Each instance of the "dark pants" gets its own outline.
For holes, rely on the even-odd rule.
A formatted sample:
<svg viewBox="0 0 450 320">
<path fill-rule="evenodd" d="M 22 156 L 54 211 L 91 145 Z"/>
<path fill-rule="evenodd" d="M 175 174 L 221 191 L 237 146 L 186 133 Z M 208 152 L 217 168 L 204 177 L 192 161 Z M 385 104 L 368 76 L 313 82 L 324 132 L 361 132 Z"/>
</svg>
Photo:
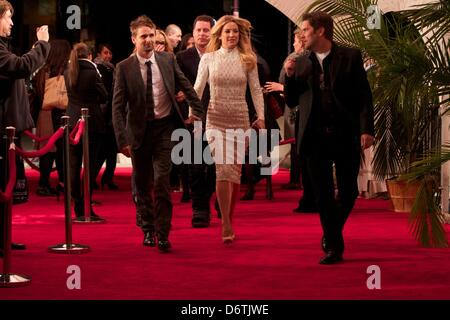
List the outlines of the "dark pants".
<svg viewBox="0 0 450 320">
<path fill-rule="evenodd" d="M 297 151 L 297 147 L 296 143 L 291 145 L 290 156 L 291 163 L 290 168 L 290 177 L 289 182 L 292 183 L 298 184 L 300 183 L 300 179 L 301 171 L 299 155 Z"/>
<path fill-rule="evenodd" d="M 75 214 L 77 217 L 85 215 L 84 208 L 84 199 L 81 175 L 81 170 L 83 158 L 83 139 L 80 139 L 79 144 L 70 146 L 70 159 L 71 181 L 71 195 L 74 202 L 74 206 Z M 97 171 L 98 155 L 102 146 L 101 135 L 100 134 L 89 131 L 89 163 L 90 185 L 90 193 L 89 198 L 91 203 L 92 198 L 93 186 L 95 178 L 95 174 Z M 92 205 L 90 209 L 93 213 Z"/>
<path fill-rule="evenodd" d="M 312 184 L 312 180 L 308 171 L 306 168 L 306 160 L 304 156 L 299 156 L 299 170 L 301 173 L 301 181 L 303 188 L 303 192 L 302 196 L 299 200 L 299 204 L 298 207 L 308 211 L 315 211 L 316 205 L 315 201 L 313 185 Z"/>
<path fill-rule="evenodd" d="M 104 162 L 106 162 L 105 169 L 102 175 L 101 180 L 102 185 L 109 182 L 113 182 L 114 173 L 116 168 L 117 158 L 117 154 L 118 150 L 114 132 L 109 132 L 102 135 L 102 145 L 103 143 L 102 149 L 99 155 L 98 162 L 96 167 L 97 171 L 94 177 L 95 180 Z"/>
<path fill-rule="evenodd" d="M 56 157 L 56 153 L 54 152 L 50 152 L 39 158 L 39 169 L 40 173 L 39 184 L 40 187 L 50 187 L 50 176 L 52 169 L 53 163 Z"/>
<path fill-rule="evenodd" d="M 137 225 L 145 232 L 156 232 L 159 240 L 167 240 L 169 236 L 172 216 L 172 203 L 170 193 L 171 152 L 173 144 L 171 140 L 171 135 L 174 129 L 173 118 L 170 116 L 162 119 L 155 120 L 148 122 L 145 135 L 142 143 L 140 147 L 132 150 L 131 155 L 134 171 L 134 178 L 136 198 L 136 213 Z"/>
<path fill-rule="evenodd" d="M 315 141 L 309 144 L 310 148 L 306 154 L 306 166 L 310 175 L 317 206 L 318 205 L 323 234 L 327 241 L 327 250 L 332 250 L 342 254 L 344 250 L 344 242 L 342 234 L 344 225 L 353 207 L 358 194 L 357 178 L 360 164 L 360 143 L 357 136 L 337 134 L 327 134 L 323 133 L 315 136 Z M 333 172 L 333 163 L 335 170 L 337 187 L 338 191 L 338 199 L 336 199 Z"/>
<path fill-rule="evenodd" d="M 205 164 L 202 158 L 202 164 L 194 164 L 193 158 L 192 156 L 191 163 L 189 166 L 189 179 L 191 191 L 193 215 L 203 216 L 205 218 L 209 219 L 210 211 L 210 199 L 215 190 L 215 182 L 216 178 L 215 173 L 215 164 Z M 209 146 L 206 141 L 202 141 L 202 149 L 205 153 L 209 151 Z M 194 142 L 193 135 L 190 136 Z M 191 150 L 194 150 L 193 145 Z"/>
</svg>

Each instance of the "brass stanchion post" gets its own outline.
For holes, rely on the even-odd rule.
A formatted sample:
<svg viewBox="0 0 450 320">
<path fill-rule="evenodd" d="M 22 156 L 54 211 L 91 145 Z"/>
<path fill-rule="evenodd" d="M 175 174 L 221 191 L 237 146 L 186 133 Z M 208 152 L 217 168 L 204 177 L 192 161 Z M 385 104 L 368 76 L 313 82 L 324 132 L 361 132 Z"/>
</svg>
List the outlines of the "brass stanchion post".
<svg viewBox="0 0 450 320">
<path fill-rule="evenodd" d="M 7 202 L 3 204 L 5 219 L 3 241 L 4 248 L 3 249 L 4 256 L 3 261 L 3 272 L 0 276 L 0 287 L 16 287 L 29 285 L 31 281 L 31 276 L 10 273 L 11 271 L 11 259 L 12 225 L 12 197 Z M 6 139 L 7 141 L 4 147 L 6 149 L 3 163 L 5 167 L 0 169 L 4 170 L 4 180 L 1 187 L 5 192 L 9 174 L 9 161 L 15 161 L 15 159 L 9 159 L 8 154 L 10 148 L 14 141 L 15 131 L 15 127 L 6 127 Z"/>
<path fill-rule="evenodd" d="M 63 153 L 64 177 L 64 192 L 65 218 L 65 222 L 66 242 L 64 243 L 49 247 L 49 252 L 56 253 L 85 253 L 91 250 L 90 249 L 89 246 L 77 244 L 72 244 L 72 231 L 71 208 L 71 183 L 70 160 L 70 148 L 69 125 L 68 127 L 69 117 L 63 115 L 62 120 L 64 128 L 63 144 L 64 148 Z"/>
</svg>

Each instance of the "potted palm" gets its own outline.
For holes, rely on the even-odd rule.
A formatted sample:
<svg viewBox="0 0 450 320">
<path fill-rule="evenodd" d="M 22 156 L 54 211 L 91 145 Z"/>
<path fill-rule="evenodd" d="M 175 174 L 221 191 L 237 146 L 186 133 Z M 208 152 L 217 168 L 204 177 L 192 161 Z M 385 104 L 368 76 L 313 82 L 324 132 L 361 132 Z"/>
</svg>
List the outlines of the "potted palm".
<svg viewBox="0 0 450 320">
<path fill-rule="evenodd" d="M 375 0 L 317 0 L 311 4 L 308 10 L 323 10 L 335 17 L 335 41 L 345 45 L 360 48 L 367 58 L 375 60 L 375 67 L 370 70 L 369 78 L 372 87 L 374 104 L 376 137 L 377 141 L 373 162 L 374 173 L 379 177 L 390 177 L 388 184 L 397 182 L 410 188 L 412 184 L 416 188 L 411 193 L 410 202 L 415 208 L 399 209 L 410 211 L 412 233 L 424 246 L 447 246 L 447 241 L 437 205 L 438 201 L 439 173 L 436 167 L 427 167 L 428 172 L 423 166 L 429 163 L 429 154 L 440 145 L 440 110 L 448 105 L 448 101 L 441 97 L 448 93 L 449 76 L 448 42 L 442 41 L 445 34 L 449 31 L 450 21 L 449 6 L 445 0 L 409 11 L 388 14 L 381 16 L 380 29 L 371 29 L 367 22 L 367 8 L 371 5 L 377 5 Z M 410 175 L 416 169 L 421 163 L 422 173 Z M 397 190 L 390 185 L 389 191 Z M 400 204 L 404 205 L 408 201 L 402 200 Z"/>
</svg>

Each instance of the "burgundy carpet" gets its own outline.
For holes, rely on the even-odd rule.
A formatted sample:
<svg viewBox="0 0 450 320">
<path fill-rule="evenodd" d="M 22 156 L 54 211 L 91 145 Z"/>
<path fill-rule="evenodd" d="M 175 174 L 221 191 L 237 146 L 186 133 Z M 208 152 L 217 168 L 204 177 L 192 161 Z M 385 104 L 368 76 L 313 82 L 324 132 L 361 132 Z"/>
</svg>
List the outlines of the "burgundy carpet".
<svg viewBox="0 0 450 320">
<path fill-rule="evenodd" d="M 180 204 L 180 193 L 173 193 L 174 215 L 171 239 L 174 248 L 170 254 L 160 254 L 155 248 L 142 247 L 142 233 L 135 225 L 135 212 L 131 199 L 129 183 L 130 169 L 118 169 L 116 180 L 120 187 L 119 191 L 95 191 L 94 198 L 102 203 L 95 207 L 97 213 L 107 219 L 107 223 L 100 225 L 73 225 L 73 242 L 89 245 L 92 249 L 90 253 L 79 255 L 65 255 L 48 253 L 46 247 L 64 242 L 64 216 L 63 200 L 57 202 L 55 198 L 39 197 L 34 194 L 38 174 L 28 170 L 31 191 L 29 203 L 13 206 L 13 238 L 15 242 L 25 242 L 28 248 L 24 251 L 13 251 L 12 272 L 26 274 L 32 277 L 31 285 L 21 288 L 0 288 L 0 299 L 200 299 L 204 300 L 219 299 L 281 299 L 285 300 L 316 299 L 450 299 L 450 249 L 422 249 L 409 234 L 407 215 L 391 212 L 389 201 L 359 199 L 345 229 L 346 248 L 345 261 L 339 265 L 329 266 L 318 265 L 318 261 L 322 254 L 320 246 L 321 229 L 318 214 L 293 214 L 292 210 L 297 204 L 300 191 L 283 191 L 279 187 L 288 180 L 288 171 L 281 171 L 274 178 L 275 200 L 265 200 L 264 183 L 259 184 L 255 201 L 240 201 L 237 205 L 234 224 L 237 240 L 230 246 L 223 246 L 220 236 L 220 222 L 214 213 L 211 227 L 204 229 L 193 229 L 190 224 L 191 213 L 190 204 Z M 71 264 L 81 267 L 81 290 L 67 289 L 67 269 Z M 375 264 L 381 268 L 381 290 L 369 290 L 366 283 L 369 276 L 366 268 Z"/>
</svg>

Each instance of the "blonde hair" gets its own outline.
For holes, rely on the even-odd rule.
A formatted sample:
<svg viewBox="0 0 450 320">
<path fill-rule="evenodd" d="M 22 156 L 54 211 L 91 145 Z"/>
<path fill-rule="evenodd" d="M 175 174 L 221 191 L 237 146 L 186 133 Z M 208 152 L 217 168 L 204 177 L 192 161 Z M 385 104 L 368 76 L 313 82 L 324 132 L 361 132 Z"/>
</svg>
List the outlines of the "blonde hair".
<svg viewBox="0 0 450 320">
<path fill-rule="evenodd" d="M 211 32 L 211 37 L 206 52 L 212 52 L 218 50 L 221 46 L 221 42 L 220 38 L 224 27 L 227 23 L 234 22 L 238 26 L 239 32 L 239 41 L 237 47 L 239 51 L 242 62 L 246 68 L 247 71 L 253 70 L 256 66 L 256 60 L 257 62 L 256 54 L 253 52 L 250 39 L 250 31 L 252 27 L 250 22 L 248 20 L 230 15 L 225 15 L 220 18 L 212 29 Z"/>
<path fill-rule="evenodd" d="M 156 41 L 156 37 L 157 35 L 161 35 L 164 39 L 165 43 L 164 45 L 165 47 L 164 51 L 169 52 L 173 52 L 173 49 L 165 32 L 160 29 L 156 29 L 155 41 Z"/>
</svg>

